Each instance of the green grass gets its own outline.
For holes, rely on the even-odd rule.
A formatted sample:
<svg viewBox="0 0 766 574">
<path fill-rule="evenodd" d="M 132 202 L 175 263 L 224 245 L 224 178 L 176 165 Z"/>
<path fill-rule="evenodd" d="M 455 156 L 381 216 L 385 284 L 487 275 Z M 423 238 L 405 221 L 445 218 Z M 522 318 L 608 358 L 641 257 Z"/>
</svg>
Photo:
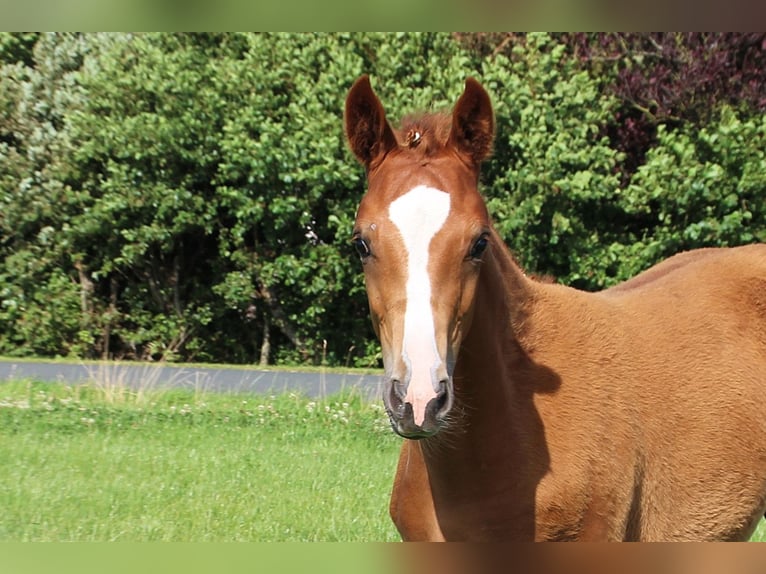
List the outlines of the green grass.
<svg viewBox="0 0 766 574">
<path fill-rule="evenodd" d="M 755 532 L 751 538 L 751 541 L 766 542 L 766 521 L 761 521 L 758 527 Z"/>
<path fill-rule="evenodd" d="M 380 406 L 350 393 L 317 401 L 291 394 L 261 397 L 176 390 L 131 392 L 87 386 L 17 382 L 0 385 L 0 541 L 391 541 L 399 539 L 386 511 L 400 440 L 393 435 Z M 762 521 L 752 540 L 766 541 L 766 523 Z"/>
<path fill-rule="evenodd" d="M 399 442 L 392 434 L 379 407 L 350 394 L 318 401 L 292 395 L 269 397 L 167 391 L 110 401 L 98 389 L 33 383 L 14 383 L 0 386 L 0 509 L 0 541 L 390 541 L 398 538 L 386 510 Z"/>
</svg>

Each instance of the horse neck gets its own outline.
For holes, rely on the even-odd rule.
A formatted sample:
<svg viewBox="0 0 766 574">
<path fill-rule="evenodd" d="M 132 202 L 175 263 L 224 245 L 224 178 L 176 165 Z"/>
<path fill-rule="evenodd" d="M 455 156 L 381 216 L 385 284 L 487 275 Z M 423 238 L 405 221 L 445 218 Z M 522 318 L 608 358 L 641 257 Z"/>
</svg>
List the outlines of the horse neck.
<svg viewBox="0 0 766 574">
<path fill-rule="evenodd" d="M 476 292 L 472 323 L 461 345 L 454 372 L 457 434 L 468 440 L 481 440 L 481 434 L 495 432 L 486 425 L 502 425 L 515 408 L 528 399 L 529 391 L 521 373 L 527 372 L 527 359 L 523 343 L 529 315 L 535 300 L 535 285 L 519 267 L 497 233 L 492 230 L 492 248 L 482 266 Z M 448 431 L 446 439 L 451 442 L 455 437 Z"/>
<path fill-rule="evenodd" d="M 477 288 L 472 324 L 462 344 L 461 355 L 467 364 L 474 363 L 477 368 L 462 374 L 471 378 L 484 375 L 484 366 L 495 374 L 507 370 L 510 360 L 520 353 L 529 314 L 534 302 L 534 284 L 524 273 L 518 265 L 498 234 L 492 230 L 492 249 L 482 267 Z"/>
<path fill-rule="evenodd" d="M 421 449 L 437 514 L 444 532 L 465 532 L 464 528 L 499 528 L 498 533 L 513 538 L 533 540 L 535 532 L 535 497 L 538 484 L 550 467 L 544 424 L 535 402 L 537 392 L 556 392 L 557 374 L 533 361 L 534 352 L 529 344 L 534 340 L 538 302 L 545 296 L 541 286 L 525 276 L 497 234 L 493 232 L 492 247 L 483 263 L 478 282 L 472 323 L 461 345 L 453 375 L 454 402 L 448 425 L 437 434 L 421 441 Z M 458 509 L 475 508 L 477 504 L 483 507 L 474 516 L 482 516 L 482 523 L 464 524 L 465 515 Z M 512 517 L 513 532 L 508 532 L 508 517 Z"/>
</svg>

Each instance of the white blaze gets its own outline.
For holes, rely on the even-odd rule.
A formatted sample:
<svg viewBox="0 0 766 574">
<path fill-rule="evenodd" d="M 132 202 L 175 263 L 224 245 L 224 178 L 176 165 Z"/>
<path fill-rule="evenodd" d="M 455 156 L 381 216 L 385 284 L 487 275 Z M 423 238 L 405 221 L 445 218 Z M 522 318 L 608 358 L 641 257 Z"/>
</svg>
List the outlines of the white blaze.
<svg viewBox="0 0 766 574">
<path fill-rule="evenodd" d="M 446 192 L 426 186 L 417 186 L 391 203 L 389 207 L 389 217 L 401 234 L 407 254 L 406 308 L 405 313 L 402 357 L 410 376 L 405 401 L 412 405 L 415 424 L 422 425 L 425 418 L 425 407 L 436 395 L 438 380 L 436 372 L 442 362 L 437 350 L 433 312 L 431 304 L 431 281 L 428 273 L 429 247 L 431 240 L 444 224 L 450 211 L 450 196 Z"/>
</svg>

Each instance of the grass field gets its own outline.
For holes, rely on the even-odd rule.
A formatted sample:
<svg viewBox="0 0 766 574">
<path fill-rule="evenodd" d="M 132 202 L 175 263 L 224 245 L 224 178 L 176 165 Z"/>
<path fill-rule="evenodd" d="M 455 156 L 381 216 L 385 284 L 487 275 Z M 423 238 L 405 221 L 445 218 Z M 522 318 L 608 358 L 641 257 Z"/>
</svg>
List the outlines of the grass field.
<svg viewBox="0 0 766 574">
<path fill-rule="evenodd" d="M 123 393 L 115 403 L 97 389 L 30 383 L 12 383 L 0 386 L 0 509 L 0 541 L 389 541 L 398 539 L 386 511 L 399 441 L 392 434 L 380 408 L 352 395 L 316 401 L 292 395 L 264 397 L 167 391 L 155 395 L 144 393 L 139 400 Z"/>
<path fill-rule="evenodd" d="M 388 498 L 400 440 L 390 430 L 381 407 L 351 394 L 318 400 L 288 394 L 264 397 L 184 391 L 132 392 L 27 382 L 0 384 L 0 541 L 393 541 L 399 539 L 387 514 Z M 766 529 L 763 522 L 753 539 L 766 541 Z"/>
</svg>

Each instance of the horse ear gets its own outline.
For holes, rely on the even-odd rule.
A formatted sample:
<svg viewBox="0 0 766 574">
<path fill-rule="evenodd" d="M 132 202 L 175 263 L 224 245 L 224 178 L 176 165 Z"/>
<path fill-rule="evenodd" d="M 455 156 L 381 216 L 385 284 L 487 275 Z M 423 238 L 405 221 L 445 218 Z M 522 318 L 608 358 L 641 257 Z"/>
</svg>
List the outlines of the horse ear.
<svg viewBox="0 0 766 574">
<path fill-rule="evenodd" d="M 344 119 L 346 136 L 352 151 L 362 164 L 368 169 L 373 161 L 395 148 L 398 144 L 392 129 L 386 119 L 384 109 L 380 101 L 372 89 L 368 75 L 362 75 L 353 85 L 346 98 Z"/>
<path fill-rule="evenodd" d="M 491 153 L 494 134 L 494 122 L 492 106 L 489 96 L 480 83 L 473 78 L 467 78 L 464 90 L 453 110 L 452 124 L 448 142 L 470 158 L 477 165 Z"/>
</svg>

